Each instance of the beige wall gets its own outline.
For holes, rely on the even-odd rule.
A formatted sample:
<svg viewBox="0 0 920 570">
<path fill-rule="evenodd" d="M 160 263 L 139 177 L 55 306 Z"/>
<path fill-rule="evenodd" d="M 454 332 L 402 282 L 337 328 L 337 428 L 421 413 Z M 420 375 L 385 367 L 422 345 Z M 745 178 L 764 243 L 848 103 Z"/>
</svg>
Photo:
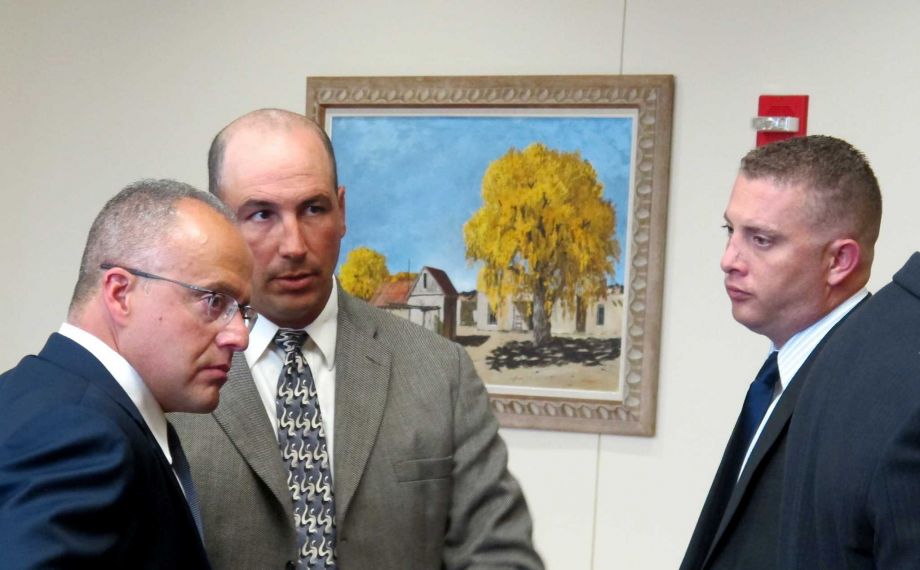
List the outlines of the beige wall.
<svg viewBox="0 0 920 570">
<path fill-rule="evenodd" d="M 920 165 L 913 136 L 920 123 L 913 100 L 920 89 L 920 2 L 903 0 L 880 3 L 820 0 L 796 3 L 758 0 L 577 0 L 569 2 L 506 0 L 355 2 L 282 1 L 164 2 L 0 0 L 0 181 L 4 207 L 0 209 L 0 294 L 4 326 L 0 370 L 13 365 L 22 354 L 37 350 L 64 317 L 86 230 L 103 202 L 126 183 L 141 177 L 173 177 L 199 185 L 206 184 L 205 154 L 211 135 L 231 118 L 259 106 L 303 110 L 305 75 L 672 73 L 677 83 L 658 426 L 654 439 L 505 429 L 513 463 L 535 512 L 537 543 L 553 570 L 676 568 L 751 376 L 767 344 L 731 321 L 717 264 L 723 241 L 721 217 L 737 160 L 754 143 L 749 124 L 759 93 L 803 93 L 812 96 L 808 130 L 846 137 L 869 154 L 882 184 L 886 208 L 872 288 L 882 285 L 920 243 L 915 216 L 920 207 Z"/>
</svg>

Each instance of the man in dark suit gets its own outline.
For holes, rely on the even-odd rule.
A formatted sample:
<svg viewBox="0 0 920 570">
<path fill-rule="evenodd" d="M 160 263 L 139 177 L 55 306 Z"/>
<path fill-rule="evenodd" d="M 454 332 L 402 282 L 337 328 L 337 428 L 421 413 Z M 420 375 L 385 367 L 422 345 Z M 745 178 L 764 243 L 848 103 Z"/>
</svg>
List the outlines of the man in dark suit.
<svg viewBox="0 0 920 570">
<path fill-rule="evenodd" d="M 796 138 L 755 149 L 744 158 L 725 213 L 728 240 L 721 264 L 735 320 L 771 340 L 770 355 L 750 388 L 690 542 L 680 569 L 776 569 L 784 465 L 788 449 L 786 436 L 790 418 L 798 414 L 797 399 L 808 379 L 810 366 L 828 338 L 835 334 L 838 326 L 864 299 L 881 217 L 881 200 L 878 184 L 864 156 L 846 142 L 826 136 Z"/>
<path fill-rule="evenodd" d="M 244 357 L 237 356 L 219 408 L 209 416 L 183 416 L 176 419 L 191 458 L 193 474 L 202 496 L 206 546 L 216 568 L 372 568 L 376 569 L 493 568 L 543 568 L 531 544 L 531 522 L 521 490 L 506 468 L 507 455 L 483 385 L 462 347 L 344 293 L 333 277 L 345 228 L 345 188 L 338 185 L 331 143 L 319 126 L 297 114 L 263 109 L 236 119 L 215 138 L 209 157 L 211 188 L 234 212 L 254 255 L 253 304 L 261 314 Z"/>
<path fill-rule="evenodd" d="M 810 570 L 855 569 L 920 569 L 920 254 L 914 253 L 901 270 L 849 320 L 843 324 L 814 364 L 808 385 L 803 390 L 788 435 L 790 456 L 787 460 L 780 538 L 780 568 Z"/>
<path fill-rule="evenodd" d="M 142 181 L 126 188 L 107 203 L 90 230 L 67 320 L 37 356 L 29 356 L 0 377 L 0 567 L 14 568 L 209 568 L 201 540 L 197 500 L 185 458 L 164 411 L 209 412 L 215 408 L 234 352 L 247 347 L 247 330 L 239 314 L 254 317 L 252 309 L 239 303 L 249 296 L 252 258 L 228 210 L 214 197 L 173 181 Z"/>
</svg>

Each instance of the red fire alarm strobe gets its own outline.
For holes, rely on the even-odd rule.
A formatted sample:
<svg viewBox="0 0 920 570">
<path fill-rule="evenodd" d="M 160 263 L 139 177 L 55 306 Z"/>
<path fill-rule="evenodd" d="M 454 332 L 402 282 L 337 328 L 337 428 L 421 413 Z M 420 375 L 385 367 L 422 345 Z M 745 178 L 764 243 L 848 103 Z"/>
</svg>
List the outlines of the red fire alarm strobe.
<svg viewBox="0 0 920 570">
<path fill-rule="evenodd" d="M 805 136 L 807 132 L 807 116 L 809 95 L 763 95 L 759 97 L 758 116 L 753 119 L 752 126 L 757 130 L 756 143 L 758 147 L 766 144 L 798 136 Z"/>
</svg>

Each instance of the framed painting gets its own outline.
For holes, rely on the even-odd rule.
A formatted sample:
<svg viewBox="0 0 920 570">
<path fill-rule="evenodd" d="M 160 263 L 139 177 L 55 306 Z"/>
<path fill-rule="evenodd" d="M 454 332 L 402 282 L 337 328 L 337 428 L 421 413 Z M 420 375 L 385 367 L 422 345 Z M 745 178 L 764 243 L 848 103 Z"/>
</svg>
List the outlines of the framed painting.
<svg viewBox="0 0 920 570">
<path fill-rule="evenodd" d="M 340 184 L 346 187 L 347 225 L 338 271 L 340 286 L 376 306 L 444 335 L 466 348 L 489 392 L 494 412 L 503 426 L 652 436 L 655 426 L 674 81 L 672 76 L 620 76 L 374 77 L 308 77 L 306 114 L 325 128 L 334 143 Z"/>
</svg>

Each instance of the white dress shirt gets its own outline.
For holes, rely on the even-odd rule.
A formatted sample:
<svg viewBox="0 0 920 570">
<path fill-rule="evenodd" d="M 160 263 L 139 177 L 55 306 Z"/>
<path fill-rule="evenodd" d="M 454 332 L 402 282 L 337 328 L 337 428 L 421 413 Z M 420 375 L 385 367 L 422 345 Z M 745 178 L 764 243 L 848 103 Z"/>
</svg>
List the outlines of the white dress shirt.
<svg viewBox="0 0 920 570">
<path fill-rule="evenodd" d="M 126 359 L 94 335 L 68 323 L 63 323 L 58 332 L 83 347 L 95 357 L 106 369 L 127 394 L 138 410 L 147 426 L 154 436 L 167 460 L 172 464 L 172 459 L 169 449 L 167 433 L 167 421 L 162 409 L 147 386 L 136 371 Z"/>
<path fill-rule="evenodd" d="M 748 448 L 738 476 L 742 473 L 752 451 L 783 392 L 795 376 L 797 372 L 826 334 L 864 298 L 868 295 L 868 291 L 863 288 L 812 325 L 791 337 L 779 350 L 777 360 L 780 378 L 774 388 L 774 392 L 771 403 Z M 768 355 L 777 349 L 772 343 Z"/>
<path fill-rule="evenodd" d="M 327 450 L 330 462 L 330 469 L 334 472 L 333 462 L 335 381 L 335 350 L 337 335 L 337 283 L 333 279 L 333 288 L 328 301 L 319 316 L 303 329 L 310 335 L 302 350 L 314 378 L 326 439 Z M 280 326 L 260 314 L 250 334 L 249 345 L 244 354 L 251 373 L 276 437 L 278 428 L 276 405 L 278 382 L 283 366 L 283 351 L 272 342 Z"/>
</svg>

